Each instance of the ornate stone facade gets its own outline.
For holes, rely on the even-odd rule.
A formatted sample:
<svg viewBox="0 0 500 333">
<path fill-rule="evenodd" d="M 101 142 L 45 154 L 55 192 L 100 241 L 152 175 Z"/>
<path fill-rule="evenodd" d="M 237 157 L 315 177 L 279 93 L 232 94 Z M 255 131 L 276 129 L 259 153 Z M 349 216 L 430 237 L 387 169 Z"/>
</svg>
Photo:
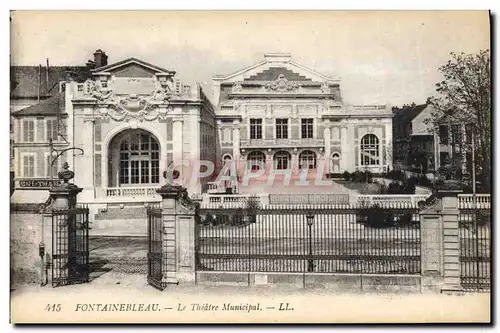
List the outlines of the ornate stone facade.
<svg viewBox="0 0 500 333">
<path fill-rule="evenodd" d="M 315 167 L 317 162 L 311 162 L 311 158 L 324 161 L 327 168 L 322 173 L 341 173 L 345 171 L 368 170 L 379 174 L 392 167 L 392 113 L 389 105 L 347 105 L 342 99 L 339 79 L 323 75 L 294 62 L 289 54 L 266 54 L 264 61 L 230 75 L 214 77 L 213 81 L 219 140 L 218 159 L 221 163 L 224 157 L 244 162 L 249 158 L 263 158 L 270 163 L 271 167 L 276 167 L 281 156 L 288 156 L 290 165 Z"/>
</svg>

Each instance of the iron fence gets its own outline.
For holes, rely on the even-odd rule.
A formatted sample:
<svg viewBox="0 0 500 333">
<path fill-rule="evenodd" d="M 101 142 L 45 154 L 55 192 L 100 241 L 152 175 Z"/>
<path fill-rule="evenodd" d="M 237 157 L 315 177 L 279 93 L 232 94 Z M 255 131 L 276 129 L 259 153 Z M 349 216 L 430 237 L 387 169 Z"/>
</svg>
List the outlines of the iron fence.
<svg viewBox="0 0 500 333">
<path fill-rule="evenodd" d="M 462 287 L 467 291 L 489 291 L 491 287 L 491 209 L 461 209 L 459 215 L 460 261 L 460 271 Z"/>
<path fill-rule="evenodd" d="M 147 280 L 149 284 L 158 289 L 162 290 L 165 286 L 163 282 L 163 275 L 162 271 L 163 263 L 163 236 L 162 213 L 162 209 L 152 205 L 147 207 L 148 229 L 148 241 L 147 264 L 148 269 L 147 276 Z"/>
<path fill-rule="evenodd" d="M 60 210 L 56 209 L 52 211 L 52 230 L 53 234 L 52 241 L 52 286 L 59 286 L 85 282 L 89 282 L 89 220 L 88 218 L 89 210 L 87 206 L 83 206 Z"/>
<path fill-rule="evenodd" d="M 201 208 L 197 209 L 197 231 L 196 258 L 198 270 L 264 272 L 317 272 L 340 273 L 390 274 L 420 274 L 420 226 L 417 208 L 381 208 L 339 207 L 323 205 L 314 208 L 310 205 L 302 207 L 295 205 L 288 207 L 233 209 Z"/>
</svg>

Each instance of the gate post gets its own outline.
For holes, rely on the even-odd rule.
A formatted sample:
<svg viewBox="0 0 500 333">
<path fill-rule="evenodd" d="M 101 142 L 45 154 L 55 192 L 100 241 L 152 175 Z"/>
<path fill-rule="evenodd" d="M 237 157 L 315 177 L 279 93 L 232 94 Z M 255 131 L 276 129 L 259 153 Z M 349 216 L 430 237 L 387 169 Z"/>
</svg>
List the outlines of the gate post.
<svg viewBox="0 0 500 333">
<path fill-rule="evenodd" d="M 83 189 L 69 182 L 74 176 L 74 172 L 70 170 L 67 162 L 65 162 L 58 174 L 58 178 L 64 182 L 52 187 L 49 190 L 49 194 L 51 199 L 51 203 L 47 212 L 45 212 L 51 214 L 50 225 L 45 225 L 44 227 L 43 238 L 40 247 L 40 253 L 42 253 L 42 248 L 45 252 L 44 264 L 48 268 L 51 264 L 54 269 L 54 260 L 57 258 L 51 257 L 52 263 L 48 260 L 45 262 L 49 255 L 53 255 L 55 246 L 54 241 L 54 232 L 59 226 L 59 221 L 49 212 L 59 210 L 63 211 L 75 208 L 77 203 L 77 196 Z M 68 244 L 70 239 L 65 239 L 63 243 Z M 70 238 L 69 237 L 68 233 L 64 237 Z M 46 274 L 48 275 L 48 270 L 46 268 Z M 61 249 L 56 249 L 57 251 L 61 251 Z M 45 278 L 48 282 L 48 276 Z M 66 251 L 69 249 L 64 249 L 62 250 Z M 52 280 L 55 278 L 52 275 Z"/>
<path fill-rule="evenodd" d="M 195 204 L 188 196 L 187 189 L 179 185 L 171 184 L 166 184 L 156 191 L 162 196 L 162 219 L 163 229 L 162 246 L 163 250 L 162 255 L 162 268 L 163 282 L 168 284 L 191 283 L 195 283 Z"/>
<path fill-rule="evenodd" d="M 461 185 L 453 181 L 447 181 L 437 189 L 434 195 L 437 200 L 429 207 L 423 209 L 420 213 L 421 237 L 421 263 L 422 291 L 447 292 L 459 291 L 463 290 L 460 283 L 460 250 L 459 227 L 458 194 L 462 192 Z"/>
<path fill-rule="evenodd" d="M 453 181 L 447 181 L 437 190 L 437 194 L 441 199 L 441 207 L 443 234 L 443 266 L 444 284 L 440 292 L 455 292 L 463 291 L 460 279 L 460 248 L 459 225 L 458 194 L 462 193 L 462 186 L 459 182 Z"/>
</svg>

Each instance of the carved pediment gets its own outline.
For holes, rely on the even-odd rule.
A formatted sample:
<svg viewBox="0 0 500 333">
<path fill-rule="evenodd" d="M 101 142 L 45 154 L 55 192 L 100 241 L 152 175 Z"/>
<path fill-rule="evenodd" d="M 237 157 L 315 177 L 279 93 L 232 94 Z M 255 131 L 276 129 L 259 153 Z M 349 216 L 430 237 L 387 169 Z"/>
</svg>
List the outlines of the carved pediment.
<svg viewBox="0 0 500 333">
<path fill-rule="evenodd" d="M 300 87 L 300 84 L 299 84 L 295 82 L 288 81 L 284 74 L 280 74 L 276 80 L 272 82 L 270 82 L 265 86 L 268 91 L 283 92 L 292 92 L 296 90 Z"/>
</svg>

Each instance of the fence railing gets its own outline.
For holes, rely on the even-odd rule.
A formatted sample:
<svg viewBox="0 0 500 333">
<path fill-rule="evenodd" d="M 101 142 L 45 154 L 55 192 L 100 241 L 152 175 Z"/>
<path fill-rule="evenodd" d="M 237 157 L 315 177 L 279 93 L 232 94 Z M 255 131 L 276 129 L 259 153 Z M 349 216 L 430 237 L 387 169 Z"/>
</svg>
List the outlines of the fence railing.
<svg viewBox="0 0 500 333">
<path fill-rule="evenodd" d="M 197 210 L 197 236 L 196 253 L 198 270 L 261 272 L 304 272 L 390 274 L 420 274 L 420 234 L 418 210 L 412 208 L 398 209 L 363 209 L 348 206 L 341 208 L 337 205 L 323 205 L 321 209 L 311 209 L 311 205 L 291 205 L 285 208 L 277 208 L 272 206 L 256 209 L 212 209 L 202 208 Z"/>
<path fill-rule="evenodd" d="M 458 196 L 458 203 L 459 209 L 471 209 L 475 208 L 482 209 L 490 209 L 491 207 L 491 198 L 490 194 L 476 194 L 476 202 L 474 207 L 474 199 L 472 194 L 461 194 L 459 195 Z"/>
<path fill-rule="evenodd" d="M 491 287 L 491 209 L 460 209 L 459 214 L 460 261 L 460 269 L 461 283 L 463 288 L 468 291 L 489 291 Z"/>
<path fill-rule="evenodd" d="M 153 186 L 149 187 L 124 187 L 106 188 L 106 197 L 126 197 L 149 196 L 153 196 L 157 195 L 157 191 L 160 186 Z"/>
<path fill-rule="evenodd" d="M 355 195 L 332 193 L 310 194 L 264 194 L 255 195 L 247 194 L 229 195 L 201 194 L 201 206 L 208 208 L 244 208 L 250 199 L 254 201 L 260 206 L 274 205 L 280 207 L 287 205 L 305 204 L 313 206 L 318 205 L 327 205 L 358 206 L 363 207 L 376 205 L 386 208 L 418 208 L 418 203 L 427 199 L 429 195 Z"/>
<path fill-rule="evenodd" d="M 381 207 L 385 207 L 389 208 L 393 207 L 408 208 L 418 208 L 418 203 L 421 201 L 425 201 L 430 195 L 358 195 L 354 201 L 359 205 L 366 205 L 370 206 L 374 205 L 378 205 Z"/>
</svg>

